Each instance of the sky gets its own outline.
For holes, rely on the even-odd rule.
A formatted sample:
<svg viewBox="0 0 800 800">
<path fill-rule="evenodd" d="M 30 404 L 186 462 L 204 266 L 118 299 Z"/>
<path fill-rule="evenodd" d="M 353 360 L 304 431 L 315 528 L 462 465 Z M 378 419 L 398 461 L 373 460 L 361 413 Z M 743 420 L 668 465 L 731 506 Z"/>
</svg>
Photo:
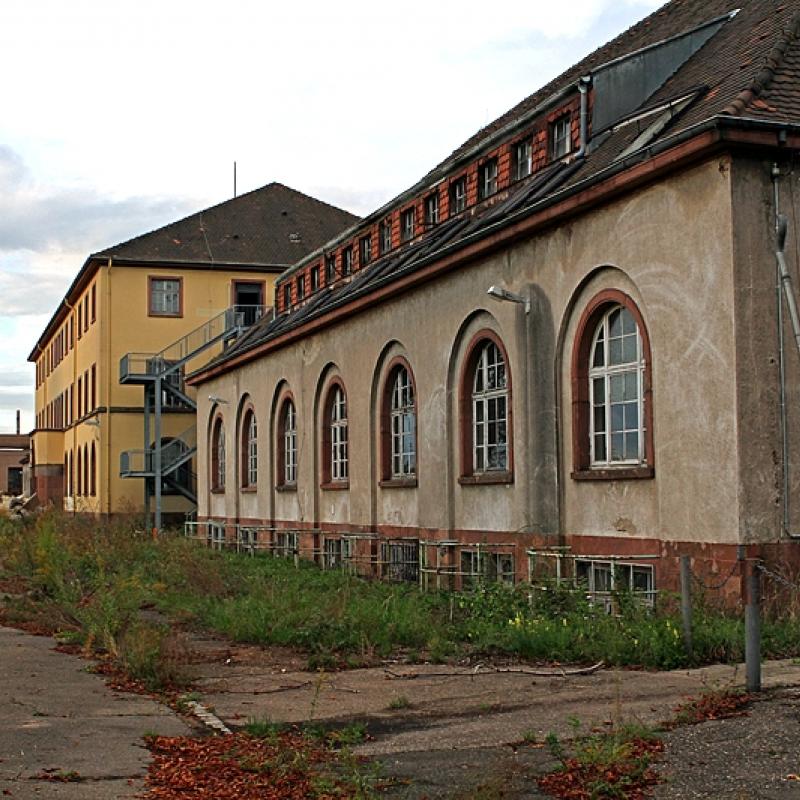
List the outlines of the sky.
<svg viewBox="0 0 800 800">
<path fill-rule="evenodd" d="M 401 3 L 299 0 L 281 4 L 259 0 L 1 0 L 0 5 L 0 311 L 0 432 L 13 432 L 17 407 L 22 410 L 22 431 L 33 428 L 33 367 L 26 358 L 88 254 L 158 227 L 233 196 L 233 161 L 237 162 L 239 193 L 275 180 L 361 215 L 368 213 L 407 188 L 475 132 L 587 54 L 660 5 L 658 0 L 571 0 L 568 8 L 550 0 L 478 2 L 471 0 L 405 0 Z"/>
</svg>

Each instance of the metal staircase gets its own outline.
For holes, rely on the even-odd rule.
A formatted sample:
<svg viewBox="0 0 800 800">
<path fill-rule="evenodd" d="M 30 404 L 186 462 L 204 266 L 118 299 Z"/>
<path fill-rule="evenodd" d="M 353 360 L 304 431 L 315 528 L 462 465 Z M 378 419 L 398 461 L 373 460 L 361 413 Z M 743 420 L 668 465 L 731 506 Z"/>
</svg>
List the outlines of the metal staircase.
<svg viewBox="0 0 800 800">
<path fill-rule="evenodd" d="M 125 451 L 120 454 L 120 477 L 144 479 L 144 503 L 149 522 L 153 500 L 153 527 L 160 531 L 162 524 L 162 498 L 165 493 L 172 492 L 182 495 L 195 505 L 197 501 L 197 476 L 192 470 L 192 463 L 197 450 L 197 434 L 195 422 L 178 436 L 163 437 L 163 413 L 196 410 L 196 401 L 186 392 L 185 377 L 188 365 L 193 370 L 198 369 L 212 357 L 225 350 L 248 327 L 264 315 L 266 309 L 261 306 L 232 306 L 157 353 L 128 352 L 120 361 L 120 385 L 142 385 L 144 392 L 144 448 Z"/>
</svg>

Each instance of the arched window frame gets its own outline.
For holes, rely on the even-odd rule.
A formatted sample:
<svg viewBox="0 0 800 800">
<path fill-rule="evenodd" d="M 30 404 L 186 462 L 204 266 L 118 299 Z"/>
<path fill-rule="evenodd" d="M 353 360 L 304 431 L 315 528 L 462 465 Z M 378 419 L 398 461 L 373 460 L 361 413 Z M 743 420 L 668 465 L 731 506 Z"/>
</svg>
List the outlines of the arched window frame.
<svg viewBox="0 0 800 800">
<path fill-rule="evenodd" d="M 381 472 L 381 486 L 388 487 L 398 486 L 405 487 L 417 486 L 417 456 L 418 452 L 417 421 L 417 396 L 415 379 L 413 371 L 405 358 L 399 356 L 392 359 L 387 366 L 381 396 L 380 418 Z M 397 384 L 405 374 L 405 390 Z M 406 429 L 410 422 L 411 431 Z"/>
<path fill-rule="evenodd" d="M 332 489 L 345 489 L 349 487 L 349 450 L 348 405 L 347 395 L 343 382 L 338 378 L 334 378 L 327 387 L 322 415 L 322 487 Z"/>
<path fill-rule="evenodd" d="M 212 492 L 224 492 L 225 488 L 226 451 L 225 440 L 225 432 L 224 421 L 221 414 L 214 417 L 212 424 L 210 468 L 211 466 L 210 483 Z"/>
<path fill-rule="evenodd" d="M 459 483 L 464 485 L 475 484 L 513 483 L 513 406 L 512 375 L 507 351 L 500 337 L 492 329 L 484 329 L 475 334 L 466 349 L 466 355 L 462 364 L 459 401 L 460 412 L 461 472 Z M 493 390 L 482 393 L 485 401 L 491 400 L 490 395 L 496 397 L 505 396 L 506 456 L 504 466 L 499 468 L 485 466 L 475 466 L 477 422 L 475 416 L 475 408 L 481 404 L 475 392 L 475 382 L 477 371 L 482 365 L 486 348 L 490 345 L 495 345 L 504 363 L 506 384 L 503 393 Z"/>
<path fill-rule="evenodd" d="M 246 489 L 256 489 L 258 480 L 258 428 L 256 416 L 252 404 L 248 404 L 243 414 L 240 435 L 240 454 L 241 488 Z"/>
<path fill-rule="evenodd" d="M 276 485 L 288 490 L 296 488 L 297 482 L 298 455 L 297 440 L 297 411 L 292 392 L 286 392 L 280 402 L 276 430 L 277 458 Z"/>
<path fill-rule="evenodd" d="M 611 480 L 652 478 L 655 474 L 653 432 L 652 360 L 648 330 L 638 306 L 630 296 L 620 290 L 608 289 L 597 293 L 585 307 L 578 324 L 573 345 L 571 365 L 573 478 L 577 480 Z M 641 390 L 640 402 L 641 406 L 640 421 L 642 460 L 637 463 L 628 462 L 593 464 L 590 435 L 592 407 L 590 389 L 591 359 L 599 328 L 610 311 L 620 306 L 629 311 L 637 326 L 640 346 L 641 368 L 640 384 Z"/>
</svg>

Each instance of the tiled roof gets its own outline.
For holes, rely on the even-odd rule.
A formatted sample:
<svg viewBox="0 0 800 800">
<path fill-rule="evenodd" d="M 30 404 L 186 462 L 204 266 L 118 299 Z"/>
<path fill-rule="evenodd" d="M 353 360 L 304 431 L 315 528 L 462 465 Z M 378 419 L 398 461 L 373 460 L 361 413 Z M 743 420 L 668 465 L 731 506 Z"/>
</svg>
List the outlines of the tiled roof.
<svg viewBox="0 0 800 800">
<path fill-rule="evenodd" d="M 652 152 L 690 134 L 701 123 L 723 124 L 725 119 L 783 120 L 800 124 L 800 9 L 795 0 L 674 0 L 596 51 L 469 139 L 428 175 L 441 174 L 494 133 L 508 127 L 552 96 L 608 62 L 680 35 L 718 19 L 714 33 L 697 49 L 687 51 L 687 56 L 638 109 L 660 109 L 679 99 L 683 104 L 661 114 L 662 121 L 646 142 Z M 551 164 L 505 190 L 490 203 L 438 225 L 420 239 L 395 250 L 354 274 L 352 278 L 319 291 L 291 313 L 261 321 L 207 369 L 240 356 L 334 309 L 346 305 L 499 228 L 564 196 L 572 189 L 591 185 L 607 170 L 618 167 L 622 155 L 637 147 L 640 160 L 649 157 L 636 140 L 659 115 L 601 133 L 592 141 L 585 157 Z"/>
<path fill-rule="evenodd" d="M 267 265 L 290 265 L 306 255 L 358 220 L 354 215 L 278 183 L 270 184 L 214 206 L 158 229 L 93 254 L 97 257 L 150 262 L 156 261 Z"/>
</svg>

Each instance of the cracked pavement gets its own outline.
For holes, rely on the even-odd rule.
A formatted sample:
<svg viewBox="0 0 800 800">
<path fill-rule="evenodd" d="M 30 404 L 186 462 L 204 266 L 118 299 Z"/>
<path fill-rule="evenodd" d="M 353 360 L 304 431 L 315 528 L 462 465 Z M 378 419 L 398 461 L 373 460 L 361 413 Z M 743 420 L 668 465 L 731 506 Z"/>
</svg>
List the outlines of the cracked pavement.
<svg viewBox="0 0 800 800">
<path fill-rule="evenodd" d="M 118 693 L 108 688 L 101 677 L 86 671 L 91 662 L 78 657 L 54 651 L 54 640 L 0 627 L 0 795 L 22 800 L 30 798 L 50 798 L 84 800 L 136 797 L 143 789 L 149 756 L 141 737 L 146 733 L 174 736 L 192 733 L 185 722 L 167 708 L 149 697 Z M 75 781 L 44 780 L 43 775 L 65 776 L 71 773 Z"/>
</svg>

